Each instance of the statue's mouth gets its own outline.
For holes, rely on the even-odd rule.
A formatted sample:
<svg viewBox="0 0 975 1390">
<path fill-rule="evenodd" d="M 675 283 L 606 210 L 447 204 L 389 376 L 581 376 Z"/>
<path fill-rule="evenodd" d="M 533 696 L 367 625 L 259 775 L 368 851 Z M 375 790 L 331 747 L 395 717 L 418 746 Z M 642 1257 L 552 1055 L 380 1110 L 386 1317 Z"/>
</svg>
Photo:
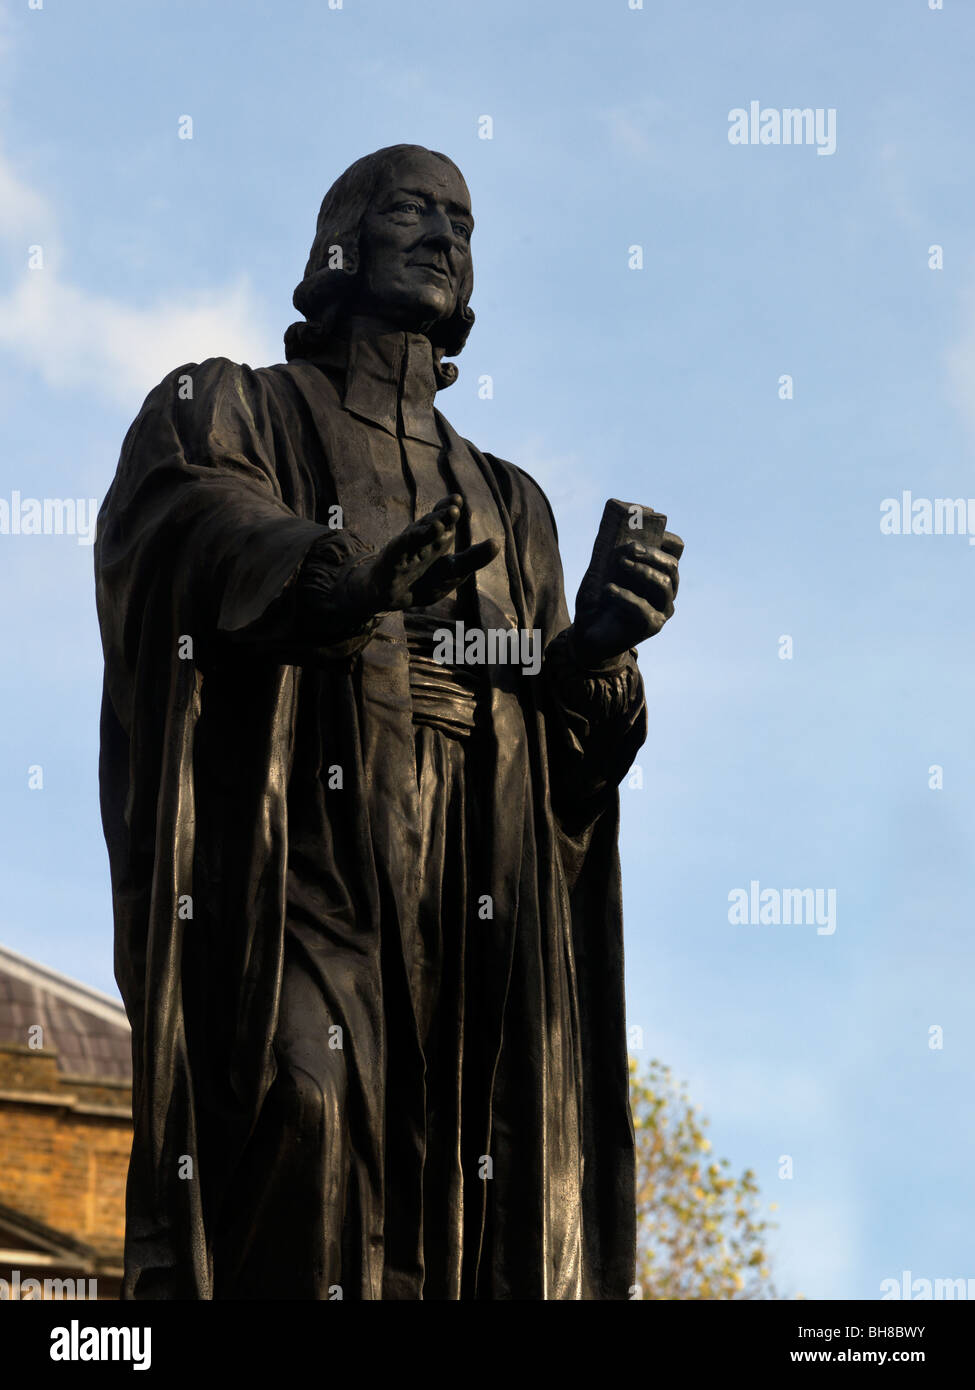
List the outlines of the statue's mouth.
<svg viewBox="0 0 975 1390">
<path fill-rule="evenodd" d="M 449 281 L 450 277 L 449 273 L 442 267 L 433 263 L 414 263 L 415 268 L 424 268 L 432 271 L 440 276 L 444 279 Z"/>
</svg>

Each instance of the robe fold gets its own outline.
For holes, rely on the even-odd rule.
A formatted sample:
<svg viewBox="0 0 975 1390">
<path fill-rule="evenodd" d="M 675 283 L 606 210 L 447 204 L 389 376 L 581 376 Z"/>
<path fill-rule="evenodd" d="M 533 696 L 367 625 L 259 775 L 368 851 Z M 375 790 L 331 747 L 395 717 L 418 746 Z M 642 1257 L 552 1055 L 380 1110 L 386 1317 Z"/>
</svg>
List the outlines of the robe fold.
<svg viewBox="0 0 975 1390">
<path fill-rule="evenodd" d="M 261 1215 L 240 1198 L 254 1154 L 273 1154 L 285 1011 L 311 987 L 341 1034 L 341 1097 L 326 1103 L 342 1171 L 307 1217 L 327 1234 L 328 1259 L 297 1280 L 298 1296 L 359 1298 L 627 1299 L 635 1274 L 634 1150 L 625 1037 L 617 788 L 647 733 L 642 685 L 632 652 L 607 674 L 575 670 L 566 648 L 567 615 L 554 519 L 544 494 L 522 470 L 463 441 L 426 399 L 427 341 L 402 333 L 394 343 L 338 345 L 331 357 L 254 370 L 220 358 L 176 368 L 149 396 L 125 440 L 115 479 L 100 511 L 95 552 L 97 599 L 105 659 L 100 768 L 101 804 L 113 885 L 117 979 L 133 1028 L 134 1134 L 126 1197 L 125 1298 L 241 1297 L 228 1272 Z M 304 557 L 329 540 L 337 562 L 381 547 L 429 499 L 389 485 L 398 450 L 422 480 L 425 448 L 440 458 L 466 500 L 465 544 L 495 536 L 501 553 L 465 586 L 467 621 L 486 629 L 538 630 L 546 658 L 538 676 L 501 663 L 481 671 L 476 740 L 462 743 L 417 729 L 406 624 L 400 612 L 324 643 L 294 625 L 295 594 Z M 425 936 L 435 915 L 464 947 L 463 1070 L 455 1133 L 432 1140 L 429 1095 L 443 1059 L 424 1056 L 425 1025 L 416 990 Z M 456 860 L 464 892 L 431 887 L 432 863 L 448 882 L 453 830 L 432 850 L 427 798 L 445 786 L 476 803 L 477 842 Z M 428 1275 L 433 1231 L 451 1231 L 455 1251 Z"/>
</svg>

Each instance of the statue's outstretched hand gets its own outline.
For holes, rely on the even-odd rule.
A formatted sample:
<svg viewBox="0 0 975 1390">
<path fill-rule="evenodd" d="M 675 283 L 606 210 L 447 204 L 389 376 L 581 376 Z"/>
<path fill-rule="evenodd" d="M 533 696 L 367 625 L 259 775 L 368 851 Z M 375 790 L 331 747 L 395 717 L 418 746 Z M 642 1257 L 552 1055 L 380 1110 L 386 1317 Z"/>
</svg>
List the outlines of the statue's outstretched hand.
<svg viewBox="0 0 975 1390">
<path fill-rule="evenodd" d="M 612 663 L 630 648 L 655 635 L 672 615 L 679 582 L 678 565 L 684 546 L 679 536 L 664 531 L 659 548 L 651 548 L 634 541 L 625 542 L 616 550 L 608 578 L 601 586 L 586 571 L 576 601 L 576 613 L 571 632 L 574 653 L 582 665 L 593 668 Z"/>
<path fill-rule="evenodd" d="M 384 613 L 432 604 L 449 594 L 474 573 L 492 560 L 500 548 L 498 541 L 487 540 L 458 553 L 452 553 L 463 498 L 455 494 L 444 498 L 428 514 L 412 523 L 377 552 L 353 561 L 329 595 L 332 604 L 341 607 L 344 621 L 359 626 Z"/>
</svg>

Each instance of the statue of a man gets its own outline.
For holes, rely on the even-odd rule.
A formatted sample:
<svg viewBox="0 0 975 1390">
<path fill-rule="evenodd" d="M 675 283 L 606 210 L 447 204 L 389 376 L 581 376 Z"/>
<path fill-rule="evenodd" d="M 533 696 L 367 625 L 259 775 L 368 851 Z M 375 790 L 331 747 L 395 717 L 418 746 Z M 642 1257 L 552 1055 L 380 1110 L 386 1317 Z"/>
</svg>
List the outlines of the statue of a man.
<svg viewBox="0 0 975 1390">
<path fill-rule="evenodd" d="M 117 979 L 133 1026 L 135 1134 L 128 1183 L 124 1298 L 625 1299 L 634 1278 L 634 1162 L 624 1021 L 617 788 L 646 735 L 645 704 L 633 649 L 672 615 L 681 542 L 666 532 L 659 546 L 619 543 L 569 626 L 553 514 L 531 477 L 460 438 L 433 405 L 473 324 L 470 196 L 460 172 L 444 155 L 403 144 L 357 160 L 327 192 L 296 305 L 307 318 L 286 333 L 287 364 L 256 370 L 219 358 L 177 368 L 149 396 L 129 432 L 99 520 L 95 560 L 105 668 L 99 776 L 114 895 Z"/>
</svg>

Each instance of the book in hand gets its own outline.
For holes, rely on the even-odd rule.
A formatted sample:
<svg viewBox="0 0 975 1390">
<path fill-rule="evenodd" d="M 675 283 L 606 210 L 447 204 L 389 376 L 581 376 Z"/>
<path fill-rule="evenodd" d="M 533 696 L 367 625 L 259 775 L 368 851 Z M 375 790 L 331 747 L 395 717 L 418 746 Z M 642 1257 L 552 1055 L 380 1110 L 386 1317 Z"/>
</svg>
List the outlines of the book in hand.
<svg viewBox="0 0 975 1390">
<path fill-rule="evenodd" d="M 634 541 L 648 548 L 659 548 L 665 531 L 667 520 L 666 516 L 642 505 L 626 503 L 616 499 L 609 499 L 606 503 L 595 541 L 589 566 L 584 576 L 577 595 L 575 608 L 576 624 L 586 625 L 588 619 L 594 618 L 600 606 L 602 592 L 607 584 L 617 582 L 616 557 L 623 546 Z"/>
<path fill-rule="evenodd" d="M 625 543 L 635 541 L 649 548 L 659 548 L 666 527 L 667 516 L 643 505 L 626 503 L 612 497 L 606 503 L 594 545 L 589 571 L 594 572 L 599 583 L 612 579 L 613 554 Z"/>
<path fill-rule="evenodd" d="M 604 585 L 615 581 L 615 557 L 620 548 L 628 542 L 637 542 L 649 548 L 658 548 L 665 532 L 667 517 L 646 506 L 609 499 L 606 503 L 593 548 L 591 560 L 577 597 L 577 613 L 590 602 L 595 603 Z"/>
</svg>

